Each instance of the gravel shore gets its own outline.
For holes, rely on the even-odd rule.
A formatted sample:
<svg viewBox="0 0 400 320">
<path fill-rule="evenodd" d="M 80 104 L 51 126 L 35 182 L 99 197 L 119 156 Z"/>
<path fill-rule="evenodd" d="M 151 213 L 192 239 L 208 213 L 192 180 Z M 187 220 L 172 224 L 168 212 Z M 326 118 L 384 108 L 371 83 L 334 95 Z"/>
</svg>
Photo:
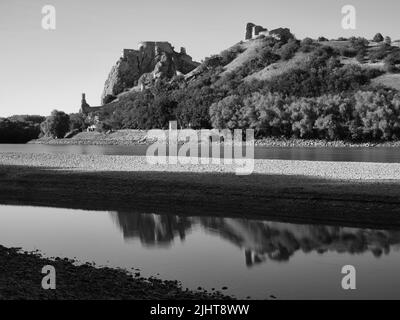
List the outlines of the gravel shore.
<svg viewBox="0 0 400 320">
<path fill-rule="evenodd" d="M 392 163 L 368 163 L 268 160 L 256 160 L 253 174 L 245 176 L 235 175 L 236 165 L 181 165 L 154 165 L 148 164 L 145 157 L 134 156 L 83 155 L 62 153 L 58 154 L 0 153 L 0 204 L 32 205 L 97 210 L 129 210 L 144 213 L 158 213 L 206 216 L 217 215 L 251 218 L 265 218 L 282 221 L 286 220 L 313 223 L 355 224 L 375 227 L 400 226 L 400 164 Z"/>
<path fill-rule="evenodd" d="M 169 214 L 192 216 L 212 216 L 235 217 L 305 223 L 389 229 L 400 229 L 400 163 L 370 163 L 264 160 L 255 160 L 254 173 L 246 176 L 235 175 L 236 165 L 202 165 L 198 164 L 152 165 L 147 162 L 145 157 L 135 156 L 84 155 L 64 153 L 53 154 L 8 152 L 0 154 L 0 204 L 55 207 L 93 210 Z M 124 271 L 105 268 L 97 269 L 90 265 L 76 266 L 72 261 L 60 259 L 51 260 L 0 246 L 0 299 L 218 299 L 227 298 L 219 294 L 210 295 L 205 292 L 184 292 L 177 282 L 153 279 L 133 278 Z M 48 264 L 56 266 L 59 282 L 56 291 L 43 292 L 40 287 L 41 276 L 40 267 Z"/>
<path fill-rule="evenodd" d="M 181 164 L 178 160 L 178 164 L 158 164 L 154 165 L 148 163 L 145 156 L 127 156 L 93 155 L 71 154 L 63 153 L 57 154 L 35 153 L 15 153 L 0 153 L 0 165 L 6 165 L 32 167 L 53 168 L 59 169 L 93 171 L 146 172 L 150 171 L 169 172 L 214 173 L 235 173 L 239 166 L 234 163 L 230 164 L 224 164 L 222 159 L 220 164 L 211 164 L 211 159 L 208 164 Z M 285 175 L 313 177 L 341 180 L 387 180 L 400 181 L 400 164 L 396 163 L 345 162 L 315 161 L 281 160 L 254 160 L 254 169 L 253 174 L 276 175 Z"/>
<path fill-rule="evenodd" d="M 145 300 L 152 299 L 156 300 L 169 299 L 185 300 L 200 299 L 233 299 L 217 291 L 212 292 L 183 290 L 178 281 L 165 281 L 154 278 L 143 278 L 138 271 L 131 273 L 122 269 L 115 269 L 106 267 L 98 268 L 88 263 L 82 265 L 73 260 L 57 258 L 51 259 L 44 258 L 37 253 L 22 252 L 16 248 L 6 248 L 0 245 L 0 300 L 19 300 L 23 299 L 36 300 L 49 299 L 66 300 L 103 300 L 116 299 Z M 43 290 L 41 283 L 45 275 L 40 272 L 45 265 L 52 265 L 56 271 L 56 290 Z"/>
</svg>

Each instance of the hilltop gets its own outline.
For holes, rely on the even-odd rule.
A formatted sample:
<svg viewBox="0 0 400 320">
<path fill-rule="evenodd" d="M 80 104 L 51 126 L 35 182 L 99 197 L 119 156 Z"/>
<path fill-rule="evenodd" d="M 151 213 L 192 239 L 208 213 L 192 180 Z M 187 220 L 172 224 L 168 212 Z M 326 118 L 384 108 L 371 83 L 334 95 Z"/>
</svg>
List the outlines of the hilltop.
<svg viewBox="0 0 400 320">
<path fill-rule="evenodd" d="M 245 38 L 218 54 L 206 58 L 200 63 L 193 61 L 184 48 L 178 54 L 169 42 L 145 42 L 140 44 L 138 50 L 124 50 L 124 54 L 112 69 L 104 87 L 102 106 L 91 108 L 83 96 L 81 111 L 84 120 L 74 118 L 71 128 L 83 129 L 90 125 L 93 130 L 105 132 L 110 130 L 167 128 L 169 120 L 177 120 L 180 128 L 254 129 L 257 138 L 274 137 L 332 140 L 344 140 L 353 142 L 398 140 L 400 136 L 400 71 L 400 43 L 378 34 L 371 40 L 359 37 L 332 39 L 321 37 L 315 39 L 307 38 L 300 40 L 287 28 L 269 29 L 250 23 L 246 25 Z"/>
</svg>

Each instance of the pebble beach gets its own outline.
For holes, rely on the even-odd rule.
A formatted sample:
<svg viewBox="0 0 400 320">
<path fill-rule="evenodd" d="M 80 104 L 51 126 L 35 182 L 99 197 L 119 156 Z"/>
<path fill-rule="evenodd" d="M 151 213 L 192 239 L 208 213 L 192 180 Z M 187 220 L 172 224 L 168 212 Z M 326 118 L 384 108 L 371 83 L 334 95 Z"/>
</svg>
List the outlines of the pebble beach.
<svg viewBox="0 0 400 320">
<path fill-rule="evenodd" d="M 182 164 L 179 158 L 177 164 L 149 164 L 145 156 L 122 156 L 100 155 L 88 155 L 61 153 L 57 154 L 37 153 L 25 153 L 11 152 L 9 153 L 0 153 L 0 165 L 7 165 L 29 167 L 41 167 L 52 168 L 60 170 L 97 171 L 137 172 L 152 171 L 168 172 L 217 173 L 234 173 L 239 166 L 234 162 L 231 164 L 224 164 L 224 160 L 221 160 L 221 164 L 211 164 L 211 159 L 208 159 L 208 164 L 199 164 L 200 160 L 197 160 L 198 164 Z M 284 175 L 315 177 L 339 180 L 400 180 L 400 164 L 396 163 L 345 162 L 317 161 L 277 160 L 254 160 L 254 169 L 253 174 L 264 175 Z"/>
</svg>

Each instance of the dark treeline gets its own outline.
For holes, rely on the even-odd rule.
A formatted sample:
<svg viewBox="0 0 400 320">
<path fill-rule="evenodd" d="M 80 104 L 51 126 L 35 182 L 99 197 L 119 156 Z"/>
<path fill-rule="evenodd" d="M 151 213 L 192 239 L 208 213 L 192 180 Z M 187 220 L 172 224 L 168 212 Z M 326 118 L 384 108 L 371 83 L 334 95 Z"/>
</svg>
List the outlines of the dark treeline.
<svg viewBox="0 0 400 320">
<path fill-rule="evenodd" d="M 39 137 L 40 133 L 40 124 L 46 119 L 42 116 L 30 115 L 17 115 L 7 118 L 0 118 L 0 143 L 25 143 L 31 140 Z"/>
</svg>

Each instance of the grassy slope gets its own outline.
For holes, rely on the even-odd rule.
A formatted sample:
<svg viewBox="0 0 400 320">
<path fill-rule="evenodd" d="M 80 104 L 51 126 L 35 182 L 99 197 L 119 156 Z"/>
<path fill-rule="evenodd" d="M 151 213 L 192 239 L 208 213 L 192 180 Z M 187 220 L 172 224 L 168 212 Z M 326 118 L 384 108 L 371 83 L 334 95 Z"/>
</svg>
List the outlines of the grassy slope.
<svg viewBox="0 0 400 320">
<path fill-rule="evenodd" d="M 261 49 L 264 43 L 265 42 L 261 39 L 254 39 L 256 40 L 252 40 L 240 43 L 234 46 L 238 46 L 244 51 L 238 55 L 235 59 L 225 66 L 225 71 L 220 75 L 222 76 L 226 75 L 226 74 L 234 71 L 239 68 L 258 55 L 259 50 Z"/>
<path fill-rule="evenodd" d="M 267 80 L 276 75 L 282 74 L 298 67 L 302 62 L 308 58 L 309 54 L 298 52 L 293 58 L 287 61 L 279 61 L 266 67 L 263 69 L 252 74 L 245 78 L 245 81 L 249 81 L 253 79 L 262 80 Z M 240 54 L 231 62 L 224 67 L 225 71 L 221 73 L 221 77 L 230 72 L 233 72 L 238 69 L 252 59 L 257 56 L 264 43 L 262 39 L 256 39 L 236 44 L 236 45 L 231 48 L 238 46 L 244 51 Z M 400 88 L 400 75 L 393 75 L 387 74 L 377 78 L 375 82 L 394 88 Z M 320 42 L 321 45 L 331 47 L 337 49 L 351 48 L 351 44 L 350 41 L 339 41 L 331 40 L 333 41 Z M 373 63 L 369 61 L 361 64 L 366 67 L 376 68 L 382 70 L 384 66 L 383 62 L 381 61 Z M 356 64 L 361 65 L 355 58 L 350 58 L 342 57 L 341 60 L 343 64 Z M 378 44 L 371 42 L 369 50 L 373 50 Z"/>
<path fill-rule="evenodd" d="M 282 74 L 298 67 L 302 62 L 306 60 L 310 55 L 302 53 L 297 53 L 293 58 L 288 61 L 279 61 L 266 67 L 265 68 L 246 77 L 245 81 L 250 81 L 254 79 L 260 80 L 260 81 L 264 80 L 268 80 L 275 76 Z"/>
<path fill-rule="evenodd" d="M 384 85 L 384 86 L 398 90 L 400 90 L 400 74 L 385 74 L 373 80 L 372 79 L 372 83 L 378 85 Z"/>
</svg>

